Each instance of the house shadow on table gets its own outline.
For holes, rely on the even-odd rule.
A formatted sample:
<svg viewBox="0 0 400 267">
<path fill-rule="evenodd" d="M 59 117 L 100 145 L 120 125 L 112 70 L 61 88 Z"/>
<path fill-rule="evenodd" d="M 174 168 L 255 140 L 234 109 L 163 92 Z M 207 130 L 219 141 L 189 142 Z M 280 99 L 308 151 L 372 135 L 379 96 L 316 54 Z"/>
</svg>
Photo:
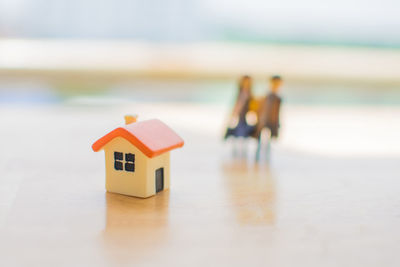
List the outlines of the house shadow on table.
<svg viewBox="0 0 400 267">
<path fill-rule="evenodd" d="M 169 214 L 168 210 L 170 194 L 169 190 L 161 192 L 154 196 L 144 199 L 106 192 L 105 196 L 106 200 L 106 209 L 105 228 L 103 232 L 103 237 L 105 248 L 105 253 L 111 262 L 119 262 L 122 264 L 130 262 L 134 259 L 135 264 L 139 261 L 145 261 L 147 257 L 153 257 L 155 250 L 159 247 L 163 246 L 168 235 L 168 218 Z"/>
<path fill-rule="evenodd" d="M 222 164 L 222 168 L 223 180 L 229 200 L 232 204 L 233 209 L 236 218 L 239 224 L 260 225 L 271 225 L 275 223 L 276 215 L 275 207 L 276 201 L 276 186 L 274 178 L 268 163 L 259 164 L 249 163 L 245 160 L 233 160 Z"/>
</svg>

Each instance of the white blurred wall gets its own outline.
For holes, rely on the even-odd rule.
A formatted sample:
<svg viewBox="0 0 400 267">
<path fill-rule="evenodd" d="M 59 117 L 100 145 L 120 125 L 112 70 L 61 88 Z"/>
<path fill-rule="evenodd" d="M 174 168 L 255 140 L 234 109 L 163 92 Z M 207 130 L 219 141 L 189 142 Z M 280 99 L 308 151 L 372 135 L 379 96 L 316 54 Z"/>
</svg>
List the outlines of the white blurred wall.
<svg viewBox="0 0 400 267">
<path fill-rule="evenodd" d="M 400 18 L 399 14 L 400 2 L 396 0 L 330 0 L 326 1 L 312 0 L 282 0 L 276 1 L 252 0 L 88 0 L 0 0 L 0 36 L 23 38 L 53 37 L 64 38 L 126 38 L 138 40 L 157 41 L 209 41 L 232 40 L 270 42 L 294 42 L 383 46 L 400 47 Z"/>
</svg>

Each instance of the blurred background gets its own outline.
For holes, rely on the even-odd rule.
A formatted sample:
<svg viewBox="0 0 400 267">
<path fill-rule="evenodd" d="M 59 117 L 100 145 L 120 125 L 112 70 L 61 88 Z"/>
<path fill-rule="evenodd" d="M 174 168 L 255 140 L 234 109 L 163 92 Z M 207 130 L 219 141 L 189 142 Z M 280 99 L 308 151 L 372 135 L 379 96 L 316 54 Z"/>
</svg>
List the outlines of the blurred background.
<svg viewBox="0 0 400 267">
<path fill-rule="evenodd" d="M 267 78 L 273 74 L 281 74 L 286 81 L 282 93 L 284 99 L 282 144 L 298 149 L 332 151 L 346 153 L 399 154 L 400 143 L 393 133 L 398 131 L 398 105 L 400 101 L 400 20 L 398 16 L 399 2 L 392 0 L 363 2 L 358 0 L 321 2 L 313 0 L 300 1 L 288 0 L 274 2 L 257 0 L 213 1 L 181 0 L 151 1 L 100 0 L 96 1 L 58 0 L 0 0 L 0 102 L 2 106 L 39 106 L 76 104 L 91 106 L 112 105 L 117 106 L 127 102 L 182 102 L 218 106 L 216 120 L 212 127 L 219 129 L 214 134 L 220 134 L 224 121 L 236 94 L 237 81 L 240 75 L 249 74 L 255 78 L 254 89 L 257 95 L 264 95 L 267 90 Z M 325 137 L 332 133 L 335 145 Z"/>
</svg>

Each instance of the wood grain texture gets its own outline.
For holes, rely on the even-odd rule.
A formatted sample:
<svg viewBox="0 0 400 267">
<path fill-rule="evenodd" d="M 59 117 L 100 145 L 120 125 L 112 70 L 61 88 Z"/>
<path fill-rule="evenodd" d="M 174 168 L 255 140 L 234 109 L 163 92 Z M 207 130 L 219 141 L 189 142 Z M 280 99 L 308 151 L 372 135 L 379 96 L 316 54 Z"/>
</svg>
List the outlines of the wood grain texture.
<svg viewBox="0 0 400 267">
<path fill-rule="evenodd" d="M 1 107 L 0 170 L 0 266 L 260 266 L 399 266 L 400 231 L 399 154 L 392 148 L 399 145 L 394 138 L 399 131 L 395 122 L 400 114 L 400 109 L 332 109 L 319 107 L 283 107 L 282 139 L 273 145 L 269 164 L 254 165 L 250 151 L 254 146 L 249 144 L 248 160 L 231 157 L 231 147 L 221 143 L 225 107 L 178 104 L 142 104 L 133 103 L 114 106 L 78 106 L 64 105 L 22 108 L 18 107 Z M 104 154 L 92 152 L 90 147 L 94 140 L 109 130 L 123 124 L 123 115 L 141 110 L 142 119 L 159 117 L 185 139 L 185 148 L 171 152 L 171 188 L 148 199 L 141 199 L 105 192 Z M 338 128 L 349 126 L 345 138 L 339 133 L 330 133 L 327 119 Z M 379 118 L 384 117 L 392 123 L 383 124 Z M 376 142 L 367 147 L 362 146 L 370 140 Z M 381 131 L 368 130 L 382 125 Z M 359 124 L 352 128 L 349 119 Z M 358 114 L 369 124 L 362 124 Z"/>
</svg>

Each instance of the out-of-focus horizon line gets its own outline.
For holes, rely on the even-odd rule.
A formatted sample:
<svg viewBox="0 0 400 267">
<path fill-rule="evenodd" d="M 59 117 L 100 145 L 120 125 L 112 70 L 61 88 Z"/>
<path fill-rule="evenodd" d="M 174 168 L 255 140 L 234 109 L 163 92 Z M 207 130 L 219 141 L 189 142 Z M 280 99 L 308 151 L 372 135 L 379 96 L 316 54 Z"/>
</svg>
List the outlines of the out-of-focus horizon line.
<svg viewBox="0 0 400 267">
<path fill-rule="evenodd" d="M 28 37 L 23 37 L 16 35 L 0 35 L 0 40 L 53 40 L 76 41 L 108 42 L 133 42 L 142 43 L 165 44 L 182 44 L 205 43 L 220 43 L 237 44 L 260 45 L 296 46 L 324 47 L 362 48 L 371 48 L 396 50 L 400 50 L 400 43 L 385 43 L 373 41 L 368 42 L 358 41 L 329 40 L 315 39 L 296 39 L 274 38 L 263 38 L 259 37 L 251 38 L 238 38 L 210 39 L 188 40 L 155 40 L 143 38 L 124 37 L 118 38 L 92 37 L 84 37 L 86 38 L 78 37 L 48 37 L 44 36 Z"/>
<path fill-rule="evenodd" d="M 270 74 L 279 73 L 292 80 L 320 80 L 366 82 L 378 82 L 394 84 L 400 84 L 400 49 L 332 46 L 267 44 L 235 42 L 187 42 L 183 43 L 161 42 L 163 43 L 126 40 L 60 39 L 0 39 L 0 75 L 40 75 L 44 77 L 58 77 L 68 74 L 79 74 L 110 77 L 165 77 L 188 78 L 231 78 L 246 73 L 256 76 L 264 77 Z"/>
</svg>

